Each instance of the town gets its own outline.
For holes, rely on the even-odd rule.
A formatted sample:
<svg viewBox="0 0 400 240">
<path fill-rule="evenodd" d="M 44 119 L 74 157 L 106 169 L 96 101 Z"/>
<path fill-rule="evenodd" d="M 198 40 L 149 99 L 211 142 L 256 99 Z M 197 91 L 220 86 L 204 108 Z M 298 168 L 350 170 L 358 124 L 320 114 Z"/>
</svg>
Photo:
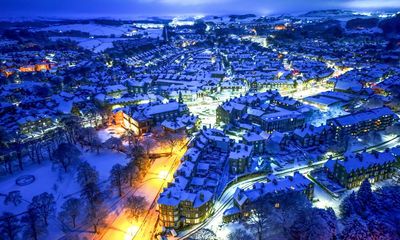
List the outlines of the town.
<svg viewBox="0 0 400 240">
<path fill-rule="evenodd" d="M 304 13 L 263 16 L 252 14 L 135 19 L 123 20 L 98 18 L 82 19 L 44 19 L 0 22 L 0 238 L 8 240 L 29 239 L 99 240 L 196 239 L 218 240 L 285 239 L 323 240 L 343 239 L 400 240 L 400 13 L 395 11 L 364 12 L 345 10 L 321 10 Z"/>
</svg>

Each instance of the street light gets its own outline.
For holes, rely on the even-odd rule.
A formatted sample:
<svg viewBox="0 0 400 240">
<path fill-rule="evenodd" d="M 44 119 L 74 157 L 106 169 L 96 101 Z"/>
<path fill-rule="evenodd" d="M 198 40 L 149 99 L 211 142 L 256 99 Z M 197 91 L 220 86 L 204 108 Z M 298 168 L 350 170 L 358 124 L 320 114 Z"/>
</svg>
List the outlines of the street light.
<svg viewBox="0 0 400 240">
<path fill-rule="evenodd" d="M 139 229 L 139 227 L 135 225 L 133 225 L 129 227 L 126 232 L 124 238 L 124 240 L 132 240 L 132 239 L 136 234 Z"/>
</svg>

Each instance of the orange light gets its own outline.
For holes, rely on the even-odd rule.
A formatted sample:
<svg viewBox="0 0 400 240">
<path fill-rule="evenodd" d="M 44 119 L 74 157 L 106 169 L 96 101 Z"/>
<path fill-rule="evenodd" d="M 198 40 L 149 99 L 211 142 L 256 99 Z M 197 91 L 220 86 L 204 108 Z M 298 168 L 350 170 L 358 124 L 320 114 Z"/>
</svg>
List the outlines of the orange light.
<svg viewBox="0 0 400 240">
<path fill-rule="evenodd" d="M 168 171 L 164 170 L 161 170 L 159 173 L 159 178 L 166 179 L 168 176 Z"/>
<path fill-rule="evenodd" d="M 133 225 L 129 227 L 126 232 L 124 238 L 126 240 L 132 240 L 134 236 L 135 236 L 139 229 L 139 227 L 135 225 Z"/>
</svg>

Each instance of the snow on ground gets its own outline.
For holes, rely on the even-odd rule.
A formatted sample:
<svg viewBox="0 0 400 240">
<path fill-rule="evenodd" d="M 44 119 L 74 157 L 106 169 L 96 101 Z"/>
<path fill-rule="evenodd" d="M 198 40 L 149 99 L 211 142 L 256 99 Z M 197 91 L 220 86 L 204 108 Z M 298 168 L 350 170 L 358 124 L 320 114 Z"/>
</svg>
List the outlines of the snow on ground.
<svg viewBox="0 0 400 240">
<path fill-rule="evenodd" d="M 58 212 L 60 207 L 68 197 L 79 197 L 80 193 L 80 187 L 76 180 L 76 170 L 71 169 L 69 173 L 64 173 L 59 166 L 53 166 L 50 161 L 46 161 L 39 165 L 35 164 L 26 167 L 24 171 L 0 178 L 0 184 L 1 188 L 0 193 L 0 212 L 8 211 L 17 214 L 25 212 L 33 196 L 46 192 L 53 194 L 55 198 L 57 211 Z M 82 154 L 81 159 L 91 164 L 99 173 L 100 183 L 104 185 L 108 185 L 107 179 L 112 166 L 118 163 L 123 165 L 129 162 L 125 154 L 108 150 L 101 150 L 99 154 L 81 148 Z M 1 194 L 6 194 L 12 191 L 20 191 L 23 200 L 21 204 L 15 206 L 10 202 L 7 206 L 4 202 L 4 198 Z M 48 231 L 50 233 L 46 235 L 46 239 L 55 239 L 63 235 L 61 230 L 56 222 L 56 218 L 52 216 Z M 20 186 L 16 184 L 16 179 L 24 175 L 35 175 L 35 181 L 27 186 Z M 106 139 L 115 134 L 115 129 L 108 129 L 99 132 L 99 136 Z"/>
<path fill-rule="evenodd" d="M 46 192 L 52 193 L 56 198 L 58 206 L 62 204 L 64 198 L 73 195 L 79 195 L 79 186 L 76 181 L 76 171 L 71 171 L 68 173 L 64 173 L 59 166 L 52 166 L 51 162 L 48 161 L 39 165 L 33 165 L 22 172 L 11 176 L 6 176 L 1 179 L 0 180 L 1 189 L 0 194 L 6 194 L 11 191 L 21 191 L 21 194 L 24 201 L 20 205 L 16 206 L 11 204 L 5 205 L 4 202 L 4 197 L 0 197 L 0 211 L 10 211 L 14 213 L 24 212 L 32 197 L 41 193 Z M 110 150 L 102 150 L 99 154 L 92 152 L 83 152 L 81 159 L 87 161 L 99 171 L 100 181 L 104 181 L 108 179 L 109 173 L 113 165 L 118 163 L 123 164 L 127 163 L 126 155 L 118 152 L 114 152 Z M 35 175 L 35 180 L 33 183 L 26 186 L 20 186 L 16 184 L 15 180 L 19 177 L 25 175 Z"/>
<path fill-rule="evenodd" d="M 56 25 L 52 26 L 43 28 L 36 29 L 36 31 L 57 31 L 61 32 L 72 31 L 77 31 L 86 32 L 93 36 L 109 36 L 114 35 L 118 37 L 123 35 L 128 32 L 129 32 L 132 27 L 130 25 L 114 26 L 102 25 L 90 23 L 91 24 L 76 24 Z"/>
<path fill-rule="evenodd" d="M 103 143 L 107 140 L 112 137 L 116 137 L 118 138 L 122 136 L 125 132 L 125 129 L 121 128 L 123 127 L 115 126 L 111 126 L 105 129 L 102 129 L 98 131 L 98 135 L 100 139 Z"/>
<path fill-rule="evenodd" d="M 55 41 L 61 39 L 67 39 L 78 42 L 78 45 L 84 48 L 92 51 L 97 53 L 102 52 L 107 49 L 113 47 L 113 42 L 116 41 L 127 40 L 130 38 L 94 38 L 74 37 L 50 37 L 51 40 Z"/>
<path fill-rule="evenodd" d="M 338 199 L 334 198 L 321 188 L 319 185 L 315 184 L 314 187 L 314 200 L 319 200 L 313 203 L 313 205 L 314 207 L 326 209 L 324 208 L 332 208 L 335 212 L 337 216 L 339 215 L 340 211 L 339 212 L 339 207 L 340 203 L 343 198 L 345 194 L 341 195 L 342 196 Z"/>
</svg>

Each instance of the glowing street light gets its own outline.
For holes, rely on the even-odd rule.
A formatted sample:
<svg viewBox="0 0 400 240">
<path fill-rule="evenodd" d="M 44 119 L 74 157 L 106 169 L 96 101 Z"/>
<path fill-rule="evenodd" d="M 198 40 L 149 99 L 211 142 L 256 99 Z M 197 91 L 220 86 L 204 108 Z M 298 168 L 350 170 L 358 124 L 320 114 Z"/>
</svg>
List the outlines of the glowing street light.
<svg viewBox="0 0 400 240">
<path fill-rule="evenodd" d="M 133 225 L 129 227 L 126 232 L 124 238 L 124 240 L 133 240 L 131 239 L 135 236 L 139 229 L 139 227 L 135 225 Z"/>
<path fill-rule="evenodd" d="M 164 179 L 166 179 L 168 176 L 168 171 L 164 170 L 161 170 L 159 173 L 159 178 Z"/>
</svg>

